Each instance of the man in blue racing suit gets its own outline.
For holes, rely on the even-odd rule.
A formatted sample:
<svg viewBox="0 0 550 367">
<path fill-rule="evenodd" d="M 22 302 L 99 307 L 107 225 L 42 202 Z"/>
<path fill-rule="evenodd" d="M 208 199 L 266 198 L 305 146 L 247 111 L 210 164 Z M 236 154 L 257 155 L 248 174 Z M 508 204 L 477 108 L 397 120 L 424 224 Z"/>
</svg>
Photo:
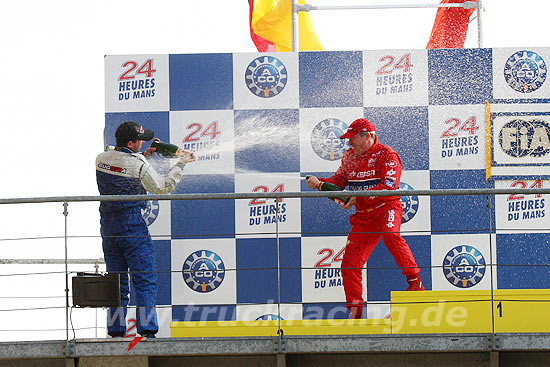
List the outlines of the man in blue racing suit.
<svg viewBox="0 0 550 367">
<path fill-rule="evenodd" d="M 107 272 L 120 274 L 120 286 L 121 308 L 109 308 L 108 313 L 107 328 L 109 336 L 116 337 L 124 336 L 126 331 L 126 317 L 129 295 L 128 270 L 131 275 L 132 284 L 136 295 L 136 311 L 137 331 L 141 336 L 154 337 L 158 330 L 158 324 L 156 311 L 157 279 L 154 248 L 148 229 L 141 212 L 146 206 L 146 201 L 102 201 L 100 205 L 101 231 Z M 151 130 L 145 129 L 136 122 L 126 121 L 119 125 L 116 131 L 116 147 L 99 154 L 96 159 L 96 177 L 100 195 L 140 195 L 149 192 L 156 194 L 166 194 L 172 192 L 182 177 L 185 164 L 196 160 L 193 153 L 184 151 L 178 162 L 164 175 L 157 173 L 147 160 L 154 152 L 156 148 L 149 148 L 143 153 L 139 153 L 143 143 L 152 139 L 155 133 Z"/>
</svg>

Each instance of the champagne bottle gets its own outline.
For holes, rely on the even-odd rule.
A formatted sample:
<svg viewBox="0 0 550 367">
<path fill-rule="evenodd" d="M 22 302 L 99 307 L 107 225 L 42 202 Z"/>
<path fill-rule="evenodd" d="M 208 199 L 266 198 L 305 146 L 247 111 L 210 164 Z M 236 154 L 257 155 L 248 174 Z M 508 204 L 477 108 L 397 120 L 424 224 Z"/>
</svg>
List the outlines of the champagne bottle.
<svg viewBox="0 0 550 367">
<path fill-rule="evenodd" d="M 151 147 L 156 148 L 156 152 L 167 158 L 181 157 L 183 154 L 183 150 L 176 145 L 159 141 L 153 141 L 151 145 Z"/>
<path fill-rule="evenodd" d="M 340 187 L 334 184 L 328 182 L 324 182 L 320 181 L 322 183 L 321 184 L 319 188 L 320 191 L 343 191 Z M 344 205 L 342 204 L 347 204 L 350 199 L 349 197 L 332 197 L 328 199 L 335 201 L 338 204 Z M 306 176 L 307 179 L 310 176 Z"/>
</svg>

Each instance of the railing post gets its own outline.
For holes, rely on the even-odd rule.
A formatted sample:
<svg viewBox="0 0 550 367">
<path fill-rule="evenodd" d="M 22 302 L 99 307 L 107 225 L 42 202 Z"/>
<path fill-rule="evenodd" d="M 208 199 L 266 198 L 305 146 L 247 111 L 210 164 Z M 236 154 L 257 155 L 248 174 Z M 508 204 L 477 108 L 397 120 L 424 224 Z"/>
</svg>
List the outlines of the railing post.
<svg viewBox="0 0 550 367">
<path fill-rule="evenodd" d="M 98 336 L 98 310 L 99 309 L 95 308 L 95 337 L 97 340 Z M 97 274 L 99 274 L 99 261 L 96 261 L 94 265 L 96 275 Z"/>
<path fill-rule="evenodd" d="M 299 52 L 299 17 L 298 0 L 292 0 L 291 7 L 291 43 L 292 47 L 291 51 L 295 52 Z"/>
<path fill-rule="evenodd" d="M 493 256 L 492 231 L 493 233 L 492 220 L 492 202 L 491 195 L 487 195 L 487 203 L 488 211 L 489 227 L 488 225 L 489 233 L 489 253 L 490 275 L 491 302 L 492 331 L 493 337 L 493 341 L 494 343 L 495 329 L 495 325 L 494 304 L 494 287 L 493 282 L 494 278 L 493 269 L 493 265 L 494 261 Z"/>
<path fill-rule="evenodd" d="M 69 290 L 68 267 L 68 231 L 67 227 L 68 223 L 68 202 L 64 202 L 63 206 L 64 208 L 63 212 L 64 218 L 64 252 L 65 274 L 65 285 L 66 305 L 65 309 L 66 313 L 66 341 L 68 344 L 69 338 Z"/>
<path fill-rule="evenodd" d="M 482 14 L 481 14 L 483 11 L 482 0 L 478 0 L 477 7 L 477 15 L 478 19 L 477 23 L 478 27 L 478 48 L 482 48 L 483 47 L 482 28 Z"/>
<path fill-rule="evenodd" d="M 277 309 L 278 323 L 279 349 L 281 345 L 282 332 L 281 327 L 281 306 L 280 273 L 280 253 L 279 230 L 279 214 L 280 208 L 279 203 L 279 199 L 275 197 L 276 213 L 276 218 L 275 222 L 276 226 L 276 244 L 277 266 Z"/>
</svg>

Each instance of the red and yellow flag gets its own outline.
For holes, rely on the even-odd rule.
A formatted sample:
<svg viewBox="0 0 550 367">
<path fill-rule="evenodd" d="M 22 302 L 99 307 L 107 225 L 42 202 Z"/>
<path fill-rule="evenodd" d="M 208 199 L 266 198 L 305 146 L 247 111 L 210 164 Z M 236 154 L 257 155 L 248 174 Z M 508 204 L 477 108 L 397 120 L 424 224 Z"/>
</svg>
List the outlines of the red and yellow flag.
<svg viewBox="0 0 550 367">
<path fill-rule="evenodd" d="M 265 45 L 264 40 L 273 45 L 276 51 L 284 52 L 292 50 L 292 44 L 291 37 L 292 33 L 291 20 L 291 0 L 249 0 L 250 10 L 250 18 L 251 36 L 259 52 L 269 51 L 269 44 Z M 299 45 L 300 51 L 316 51 L 323 49 L 315 33 L 309 13 L 299 12 Z M 298 0 L 299 4 L 305 4 L 305 0 Z"/>
<path fill-rule="evenodd" d="M 249 0 L 249 14 L 250 34 L 251 38 L 256 47 L 259 52 L 273 52 L 277 51 L 275 47 L 272 42 L 268 41 L 254 33 L 252 26 L 253 8 L 254 4 L 254 0 Z"/>
<path fill-rule="evenodd" d="M 430 49 L 445 48 L 463 48 L 469 24 L 469 19 L 474 10 L 475 9 L 455 8 L 443 8 L 438 9 L 436 17 L 429 41 L 426 48 Z M 467 0 L 442 0 L 440 4 L 455 3 L 463 3 Z M 469 0 L 473 2 L 478 0 Z"/>
</svg>

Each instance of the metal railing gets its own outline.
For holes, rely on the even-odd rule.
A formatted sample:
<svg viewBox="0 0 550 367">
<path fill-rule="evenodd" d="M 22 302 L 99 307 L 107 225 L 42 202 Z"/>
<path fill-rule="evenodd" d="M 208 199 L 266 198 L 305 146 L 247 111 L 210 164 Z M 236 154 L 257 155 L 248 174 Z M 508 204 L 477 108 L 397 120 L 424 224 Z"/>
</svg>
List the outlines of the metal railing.
<svg viewBox="0 0 550 367">
<path fill-rule="evenodd" d="M 279 199 L 290 198 L 342 197 L 387 196 L 487 196 L 487 205 L 489 212 L 489 224 L 487 230 L 489 235 L 490 255 L 489 267 L 491 272 L 491 302 L 494 302 L 493 291 L 493 266 L 505 266 L 496 263 L 492 257 L 493 251 L 491 240 L 491 235 L 498 229 L 492 227 L 493 195 L 545 195 L 550 194 L 550 188 L 538 188 L 526 189 L 509 188 L 505 189 L 450 189 L 428 190 L 410 190 L 351 192 L 346 191 L 334 192 L 319 192 L 315 191 L 297 192 L 255 193 L 222 193 L 200 194 L 146 195 L 81 196 L 59 197 L 19 198 L 0 199 L 0 211 L 3 205 L 12 204 L 22 204 L 59 203 L 63 204 L 64 228 L 64 236 L 49 236 L 43 238 L 63 240 L 64 250 L 64 259 L 0 259 L 0 264 L 9 265 L 63 265 L 65 270 L 56 272 L 31 273 L 35 275 L 56 274 L 64 274 L 65 282 L 64 296 L 65 306 L 54 306 L 45 308 L 65 308 L 65 340 L 69 343 L 69 331 L 89 329 L 88 327 L 76 329 L 70 326 L 71 318 L 71 312 L 69 288 L 69 277 L 76 272 L 69 269 L 69 265 L 92 265 L 97 273 L 104 262 L 101 258 L 89 259 L 70 259 L 68 255 L 68 245 L 70 239 L 95 237 L 99 240 L 100 235 L 88 236 L 72 236 L 68 234 L 68 211 L 69 203 L 110 201 L 191 200 L 220 200 L 253 199 L 258 198 L 273 199 L 279 212 Z M 292 269 L 280 265 L 280 230 L 278 217 L 276 214 L 275 233 L 277 252 L 277 264 L 276 269 L 270 269 L 277 271 L 277 309 L 280 329 L 281 311 L 281 289 L 280 278 L 282 269 Z M 61 296 L 31 296 L 9 297 L 4 295 L 1 299 L 61 298 Z M 0 242 L 18 241 L 22 239 L 40 240 L 42 237 L 20 237 L 18 238 L 0 238 Z M 7 309 L 0 310 L 0 314 L 5 314 L 10 311 L 34 311 L 41 307 L 29 308 Z M 29 272 L 20 274 L 2 274 L 1 277 L 10 276 L 29 275 Z M 226 269 L 226 271 L 250 270 L 252 269 Z M 369 267 L 369 269 L 386 269 L 383 267 Z M 10 332 L 16 330 L 0 330 L 0 332 Z M 96 313 L 96 336 L 97 334 L 97 311 Z M 159 237 L 175 236 L 166 234 Z M 300 267 L 299 271 L 309 268 Z M 270 270 L 263 267 L 262 270 Z"/>
</svg>

